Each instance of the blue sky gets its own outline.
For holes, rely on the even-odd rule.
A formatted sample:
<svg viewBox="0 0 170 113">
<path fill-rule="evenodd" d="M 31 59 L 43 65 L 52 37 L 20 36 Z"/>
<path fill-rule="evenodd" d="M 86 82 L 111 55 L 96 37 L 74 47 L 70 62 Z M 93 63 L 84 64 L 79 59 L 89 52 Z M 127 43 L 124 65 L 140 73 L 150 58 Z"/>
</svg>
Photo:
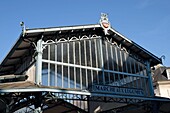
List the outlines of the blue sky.
<svg viewBox="0 0 170 113">
<path fill-rule="evenodd" d="M 109 14 L 109 20 L 111 23 L 112 27 L 131 40 L 135 42 L 160 58 L 163 54 L 166 57 L 164 62 L 162 63 L 166 66 L 170 66 L 170 0 L 59 0 L 13 0 L 4 0 L 0 2 L 0 46 L 1 50 L 0 55 L 0 60 L 1 62 L 15 43 L 19 36 L 21 32 L 20 21 L 24 21 L 27 28 L 33 28 L 50 27 L 61 26 L 76 25 L 91 24 L 95 24 L 99 22 L 101 12 Z"/>
</svg>

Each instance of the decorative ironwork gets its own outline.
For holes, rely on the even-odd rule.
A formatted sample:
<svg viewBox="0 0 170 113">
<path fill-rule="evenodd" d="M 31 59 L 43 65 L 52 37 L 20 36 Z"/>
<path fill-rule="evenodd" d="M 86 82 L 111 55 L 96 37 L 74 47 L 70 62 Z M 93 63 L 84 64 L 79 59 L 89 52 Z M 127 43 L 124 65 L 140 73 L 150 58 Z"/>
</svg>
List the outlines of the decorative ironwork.
<svg viewBox="0 0 170 113">
<path fill-rule="evenodd" d="M 109 20 L 108 19 L 108 15 L 104 13 L 101 14 L 100 24 L 101 26 L 104 30 L 105 35 L 109 35 L 108 30 L 109 30 L 111 26 Z"/>
<path fill-rule="evenodd" d="M 80 103 L 76 105 L 81 109 L 88 109 L 85 107 L 80 106 L 83 104 L 87 104 L 87 97 L 89 96 L 83 95 L 72 94 L 60 93 L 42 92 L 44 91 L 37 93 L 32 92 L 20 93 L 13 93 L 2 95 L 0 96 L 4 99 L 2 100 L 0 97 L 0 101 L 4 102 L 4 103 L 6 106 L 7 107 L 3 109 L 5 110 L 5 109 L 11 112 L 19 113 L 19 111 L 25 112 L 26 113 L 31 111 L 42 110 L 50 108 L 51 104 L 55 105 L 55 102 L 56 104 L 58 100 L 62 100 L 70 103 L 73 104 Z M 37 106 L 37 101 L 39 107 L 35 107 Z M 41 107 L 41 109 L 38 108 Z M 1 112 L 1 108 L 0 110 Z"/>
</svg>

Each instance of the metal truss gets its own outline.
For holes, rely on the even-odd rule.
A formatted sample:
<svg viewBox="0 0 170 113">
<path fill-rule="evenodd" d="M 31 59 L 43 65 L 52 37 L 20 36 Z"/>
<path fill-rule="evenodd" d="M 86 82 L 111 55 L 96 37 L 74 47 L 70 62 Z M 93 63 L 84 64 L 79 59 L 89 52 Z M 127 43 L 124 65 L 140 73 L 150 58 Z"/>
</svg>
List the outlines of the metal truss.
<svg viewBox="0 0 170 113">
<path fill-rule="evenodd" d="M 89 96 L 76 94 L 60 93 L 51 93 L 50 92 L 46 93 L 46 95 L 44 97 L 44 98 L 49 99 L 57 99 L 70 100 L 76 100 L 87 101 L 87 97 Z"/>
<path fill-rule="evenodd" d="M 20 112 L 18 110 L 20 110 L 24 108 L 25 109 L 21 111 L 27 113 L 29 113 L 30 111 L 34 111 L 40 107 L 43 111 L 44 109 L 46 110 L 52 107 L 52 106 L 56 106 L 56 103 L 63 101 L 62 106 L 66 106 L 67 107 L 65 103 L 64 105 L 64 101 L 67 102 L 67 106 L 69 102 L 70 104 L 70 105 L 74 102 L 83 102 L 88 100 L 88 97 L 85 95 L 72 94 L 60 93 L 42 92 L 25 92 L 21 93 L 7 93 L 0 96 L 2 101 L 0 103 L 5 104 L 6 107 L 0 109 L 0 111 L 4 112 L 4 113 L 8 112 L 9 113 L 14 113 L 12 112 L 18 113 Z M 79 108 L 80 110 L 82 109 L 80 108 Z M 18 111 L 18 112 L 16 112 L 14 111 Z M 76 109 L 78 109 L 77 107 Z"/>
<path fill-rule="evenodd" d="M 5 107 L 2 110 L 2 107 L 0 107 L 0 112 L 5 113 L 19 113 L 22 109 L 22 113 L 26 113 L 35 112 L 39 110 L 39 108 L 45 111 L 49 109 L 52 109 L 58 106 L 62 106 L 66 108 L 67 108 L 67 110 L 63 112 L 65 113 L 73 111 L 77 111 L 76 110 L 80 112 L 85 113 L 88 111 L 88 102 L 92 101 L 95 102 L 103 102 L 110 103 L 114 102 L 119 103 L 125 103 L 128 105 L 127 106 L 111 109 L 107 111 L 103 111 L 102 113 L 119 113 L 123 112 L 127 110 L 140 108 L 147 112 L 148 113 L 158 109 L 160 105 L 164 104 L 164 102 L 161 103 L 161 102 L 154 100 L 147 100 L 147 101 L 142 98 L 135 98 L 121 97 L 111 96 L 113 97 L 105 96 L 95 96 L 76 94 L 63 93 L 55 92 L 45 92 L 41 91 L 43 92 L 27 92 L 7 93 L 1 93 L 0 98 L 1 101 L 0 102 L 1 106 L 3 103 Z M 164 112 L 160 110 L 160 113 L 167 113 L 165 112 Z"/>
</svg>

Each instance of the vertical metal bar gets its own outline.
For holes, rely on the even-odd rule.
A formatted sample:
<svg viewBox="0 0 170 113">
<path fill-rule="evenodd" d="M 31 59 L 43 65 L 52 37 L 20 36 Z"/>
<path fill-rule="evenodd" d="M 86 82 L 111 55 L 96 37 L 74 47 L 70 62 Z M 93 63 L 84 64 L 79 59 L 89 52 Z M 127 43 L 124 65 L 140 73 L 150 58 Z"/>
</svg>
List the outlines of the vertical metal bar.
<svg viewBox="0 0 170 113">
<path fill-rule="evenodd" d="M 70 42 L 67 43 L 68 55 L 68 65 L 70 62 L 70 56 L 69 58 L 70 54 L 69 51 L 70 53 L 69 45 L 70 47 Z M 70 88 L 70 66 L 68 66 L 68 88 Z M 69 41 L 69 36 L 68 39 Z"/>
<path fill-rule="evenodd" d="M 129 57 L 129 63 L 130 67 L 129 65 L 130 69 L 130 73 L 132 74 L 132 67 L 131 60 L 132 62 L 131 57 Z"/>
<path fill-rule="evenodd" d="M 113 49 L 115 56 L 116 54 L 116 47 L 114 45 L 113 47 L 112 51 Z M 115 85 L 116 83 L 116 76 L 115 78 L 116 74 L 114 73 L 113 72 L 114 80 Z M 115 59 L 116 65 L 117 67 L 117 64 L 116 55 L 115 58 L 113 56 L 114 61 Z M 116 71 L 116 68 L 114 64 L 112 65 L 114 65 L 113 70 Z M 117 86 L 117 85 L 116 84 L 116 86 Z"/>
<path fill-rule="evenodd" d="M 128 70 L 127 61 L 128 63 L 127 58 L 127 53 L 125 51 L 124 54 L 125 66 L 126 71 L 124 72 L 128 73 Z M 126 78 L 126 84 L 129 86 L 127 83 L 128 83 Z"/>
<path fill-rule="evenodd" d="M 121 71 L 122 69 L 122 73 L 123 71 L 123 62 L 122 58 L 123 60 L 122 55 L 122 50 L 120 48 L 120 63 L 121 67 L 119 68 L 122 68 Z"/>
<path fill-rule="evenodd" d="M 134 71 L 135 75 L 137 71 L 136 68 L 136 60 L 133 59 Z M 138 77 L 135 77 L 136 81 L 136 88 L 138 88 Z"/>
<path fill-rule="evenodd" d="M 140 88 L 143 89 L 144 89 L 143 80 L 144 79 L 141 75 L 140 80 Z"/>
<path fill-rule="evenodd" d="M 137 65 L 139 75 L 141 75 L 140 64 L 140 62 L 138 60 Z"/>
<path fill-rule="evenodd" d="M 114 46 L 110 45 L 111 55 L 112 66 L 113 72 L 114 70 L 114 64 L 113 51 L 113 47 Z M 115 79 L 115 74 L 113 73 L 114 80 L 111 82 L 114 83 Z"/>
<path fill-rule="evenodd" d="M 91 66 L 92 68 L 92 59 L 93 61 L 92 56 L 91 43 L 91 41 L 94 39 L 90 39 L 89 42 L 90 54 L 90 60 Z M 92 69 L 90 70 L 91 72 L 91 81 L 92 83 L 90 84 L 93 84 L 93 70 Z"/>
<path fill-rule="evenodd" d="M 132 58 L 130 56 L 129 59 L 130 71 L 132 74 Z M 132 87 L 134 87 L 134 78 L 132 77 L 130 77 L 132 82 Z"/>
<path fill-rule="evenodd" d="M 120 53 L 121 61 L 122 71 L 123 72 L 127 72 L 124 70 L 127 70 L 123 67 L 125 66 L 123 62 L 124 61 L 125 63 L 125 56 L 123 55 L 125 55 L 123 50 L 121 48 Z M 123 79 L 122 80 L 122 85 L 125 85 L 126 83 L 125 75 L 123 73 L 122 76 Z"/>
<path fill-rule="evenodd" d="M 97 41 L 96 40 L 98 39 L 94 39 L 95 43 L 95 51 L 96 63 L 96 68 L 99 68 L 98 63 L 98 52 L 97 49 L 98 51 L 97 44 L 96 45 Z M 97 84 L 99 84 L 99 76 L 98 78 L 99 75 L 97 73 Z"/>
<path fill-rule="evenodd" d="M 139 67 L 140 63 L 141 62 L 137 62 L 139 74 L 141 76 L 140 65 Z M 141 77 L 139 79 L 140 84 L 140 88 L 142 88 L 142 86 Z"/>
<path fill-rule="evenodd" d="M 81 42 L 79 40 L 79 60 L 81 66 Z M 82 68 L 80 68 L 80 89 L 82 89 Z"/>
<path fill-rule="evenodd" d="M 123 73 L 123 68 L 124 70 L 123 66 L 123 62 L 122 58 L 123 60 L 122 55 L 122 51 L 120 47 L 120 64 L 121 66 L 120 67 Z M 122 75 L 123 80 L 122 78 L 121 83 L 122 81 L 124 85 L 124 75 Z"/>
<path fill-rule="evenodd" d="M 126 71 L 128 74 L 128 70 L 127 61 L 127 53 L 124 52 L 125 66 L 126 64 L 125 68 L 126 66 Z"/>
<path fill-rule="evenodd" d="M 150 62 L 149 61 L 145 62 L 147 63 L 147 71 L 148 79 L 150 90 L 151 97 L 152 96 L 154 96 L 154 90 L 152 80 L 151 71 L 150 66 Z"/>
<path fill-rule="evenodd" d="M 107 69 L 109 70 L 109 61 L 110 63 L 108 56 L 108 48 L 106 40 L 105 43 L 106 55 L 107 63 L 106 61 L 107 65 Z M 110 84 L 110 73 L 108 73 L 109 83 L 107 84 Z M 105 74 L 105 76 L 106 76 L 106 75 Z"/>
<path fill-rule="evenodd" d="M 148 78 L 144 78 L 144 82 L 143 80 L 144 84 L 145 92 L 148 97 L 148 92 L 147 88 L 148 88 L 146 81 L 147 79 L 148 81 Z M 142 65 L 142 70 L 143 76 L 146 76 L 145 71 L 146 71 L 146 67 L 143 63 Z"/>
<path fill-rule="evenodd" d="M 85 66 L 87 66 L 87 59 L 86 46 L 86 40 L 84 40 L 84 49 L 85 55 L 84 53 L 85 57 Z M 87 69 L 85 69 L 85 74 L 86 72 L 85 76 L 86 74 L 86 89 L 88 86 L 88 80 Z"/>
<path fill-rule="evenodd" d="M 143 76 L 146 76 L 144 70 L 145 72 L 145 67 L 142 63 L 142 70 Z"/>
<path fill-rule="evenodd" d="M 118 58 L 118 54 L 117 49 L 119 48 L 115 47 L 115 52 L 116 58 L 117 70 L 118 72 L 119 70 L 119 65 Z"/>
<path fill-rule="evenodd" d="M 102 71 L 103 84 L 105 84 L 104 69 L 104 65 L 103 56 L 103 52 L 102 41 L 102 37 L 100 37 L 100 53 L 101 59 Z M 100 74 L 100 76 L 101 76 L 101 75 Z"/>
<path fill-rule="evenodd" d="M 63 73 L 64 75 L 63 69 L 63 65 L 61 65 L 61 70 L 62 68 L 61 72 L 62 76 L 62 89 L 64 86 L 64 77 Z M 63 64 L 63 43 L 61 43 L 61 61 Z"/>
<path fill-rule="evenodd" d="M 75 48 L 76 50 L 75 46 L 75 42 L 73 42 L 73 61 L 75 66 L 75 56 L 76 58 L 75 53 Z M 76 68 L 74 66 L 74 87 L 76 90 Z"/>
<path fill-rule="evenodd" d="M 149 79 L 147 78 L 143 78 L 144 82 L 144 86 L 146 95 L 148 96 L 147 86 L 146 81 L 147 80 Z"/>
<path fill-rule="evenodd" d="M 36 62 L 36 69 L 35 82 L 39 85 L 43 84 L 42 83 L 42 61 L 43 47 L 42 43 L 44 43 L 42 39 L 41 39 L 39 40 L 38 40 L 36 49 L 37 53 Z"/>
<path fill-rule="evenodd" d="M 118 50 L 117 49 L 119 48 L 115 47 L 116 60 L 117 67 L 117 71 L 119 71 L 119 67 L 118 56 Z M 120 86 L 120 74 L 118 74 L 118 82 Z M 120 52 L 120 51 L 119 50 L 119 52 Z"/>
<path fill-rule="evenodd" d="M 133 59 L 134 67 L 134 72 L 136 75 L 136 64 L 135 66 L 136 62 L 134 61 L 137 61 Z"/>
<path fill-rule="evenodd" d="M 50 63 L 48 63 L 48 86 L 50 86 L 50 69 L 51 71 L 50 67 Z M 50 60 L 50 49 L 51 49 L 49 44 L 48 47 L 48 60 Z"/>
<path fill-rule="evenodd" d="M 144 86 L 145 94 L 148 95 L 147 92 L 148 92 L 147 89 L 146 82 L 146 78 L 143 78 L 143 84 Z M 145 76 L 144 71 L 144 66 L 145 65 L 141 64 L 142 70 L 142 75 Z"/>
<path fill-rule="evenodd" d="M 57 84 L 57 78 L 58 80 L 57 76 L 58 78 L 57 69 L 57 64 L 55 64 L 55 86 L 59 86 Z M 55 60 L 57 63 L 57 45 L 55 45 Z M 57 38 L 55 41 L 57 42 Z"/>
</svg>

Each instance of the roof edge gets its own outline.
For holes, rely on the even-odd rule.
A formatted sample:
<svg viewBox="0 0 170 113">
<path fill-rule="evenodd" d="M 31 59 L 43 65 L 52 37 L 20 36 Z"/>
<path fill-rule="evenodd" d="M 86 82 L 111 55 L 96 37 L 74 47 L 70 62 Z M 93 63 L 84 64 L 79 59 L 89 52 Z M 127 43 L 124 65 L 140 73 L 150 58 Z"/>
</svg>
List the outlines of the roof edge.
<svg viewBox="0 0 170 113">
<path fill-rule="evenodd" d="M 72 30 L 80 29 L 95 28 L 100 28 L 101 27 L 100 24 L 91 24 L 87 25 L 83 25 L 69 26 L 54 27 L 42 28 L 38 28 L 30 29 L 26 29 L 24 33 L 28 34 L 27 33 L 29 34 L 30 33 L 45 32 L 57 31 Z"/>
</svg>

